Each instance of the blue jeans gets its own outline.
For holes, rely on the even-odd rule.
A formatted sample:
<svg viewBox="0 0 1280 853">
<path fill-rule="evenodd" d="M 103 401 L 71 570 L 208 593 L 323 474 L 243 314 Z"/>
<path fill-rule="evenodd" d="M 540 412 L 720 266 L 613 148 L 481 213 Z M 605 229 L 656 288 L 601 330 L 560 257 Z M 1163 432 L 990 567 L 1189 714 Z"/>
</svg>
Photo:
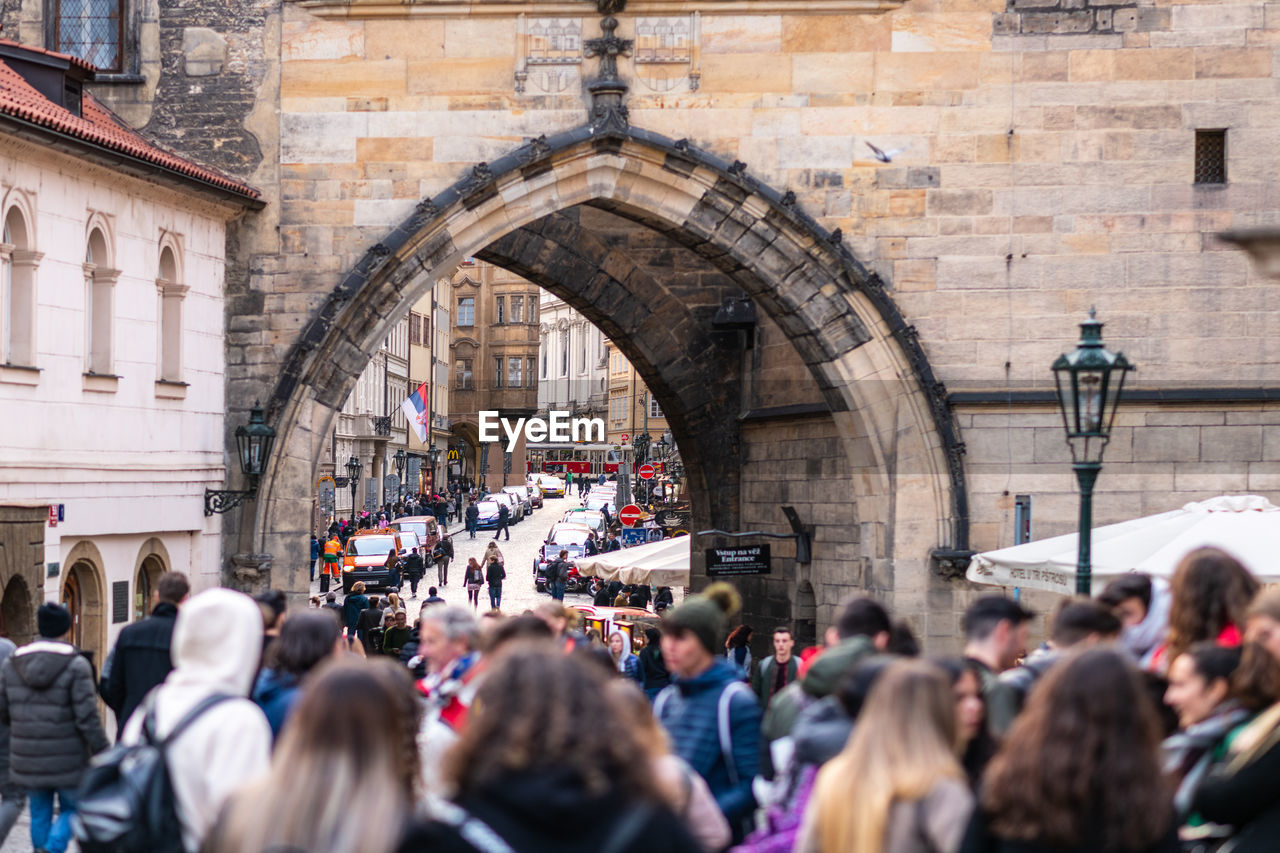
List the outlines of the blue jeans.
<svg viewBox="0 0 1280 853">
<path fill-rule="evenodd" d="M 31 819 L 31 840 L 34 848 L 47 850 L 51 853 L 65 853 L 72 835 L 72 819 L 75 813 L 76 803 L 76 792 L 74 788 L 60 788 L 58 789 L 32 789 L 28 791 Z M 53 818 L 54 800 L 55 793 L 58 799 L 59 811 L 57 819 Z"/>
<path fill-rule="evenodd" d="M 469 519 L 466 523 L 466 528 L 472 539 L 474 539 L 478 526 L 478 519 Z"/>
<path fill-rule="evenodd" d="M 488 587 L 491 609 L 500 609 L 502 590 L 501 584 L 496 584 L 490 583 Z"/>
<path fill-rule="evenodd" d="M 563 601 L 565 593 L 565 583 L 561 581 L 557 581 L 550 584 L 550 594 L 552 598 L 561 601 Z"/>
</svg>

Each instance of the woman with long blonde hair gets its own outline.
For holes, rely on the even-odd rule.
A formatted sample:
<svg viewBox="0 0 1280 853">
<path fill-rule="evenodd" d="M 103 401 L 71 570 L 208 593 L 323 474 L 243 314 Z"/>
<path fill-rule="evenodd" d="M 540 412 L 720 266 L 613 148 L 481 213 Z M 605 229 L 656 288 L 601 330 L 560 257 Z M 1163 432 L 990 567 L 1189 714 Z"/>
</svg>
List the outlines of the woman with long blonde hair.
<svg viewBox="0 0 1280 853">
<path fill-rule="evenodd" d="M 948 677 L 934 665 L 922 661 L 902 660 L 889 665 L 872 690 L 844 750 L 821 769 L 805 816 L 796 850 L 802 853 L 954 853 L 959 848 L 974 801 L 957 756 L 958 734 L 954 701 Z"/>
<path fill-rule="evenodd" d="M 304 682 L 303 694 L 278 742 L 268 775 L 242 788 L 229 803 L 202 850 L 208 853 L 263 853 L 286 850 L 343 853 L 386 853 L 397 849 L 413 815 L 419 771 L 415 739 L 421 707 L 405 668 L 385 659 L 325 664 Z"/>
</svg>

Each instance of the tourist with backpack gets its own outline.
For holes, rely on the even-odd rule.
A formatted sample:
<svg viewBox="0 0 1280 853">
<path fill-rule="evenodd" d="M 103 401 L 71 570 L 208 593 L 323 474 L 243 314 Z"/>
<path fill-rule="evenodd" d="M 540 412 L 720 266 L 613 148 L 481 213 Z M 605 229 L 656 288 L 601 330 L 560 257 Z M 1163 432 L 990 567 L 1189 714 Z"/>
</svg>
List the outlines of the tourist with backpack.
<svg viewBox="0 0 1280 853">
<path fill-rule="evenodd" d="M 151 693 L 126 724 L 120 743 L 126 746 L 162 741 L 183 849 L 195 853 L 214 824 L 226 800 L 245 783 L 268 770 L 272 731 L 262 710 L 248 698 L 258 668 L 262 642 L 262 618 L 257 604 L 247 595 L 218 586 L 193 597 L 179 610 L 173 633 L 172 655 L 174 668 L 161 686 Z M 166 850 L 158 841 L 153 850 Z M 92 849 L 81 840 L 81 849 Z"/>
<path fill-rule="evenodd" d="M 0 723 L 9 725 L 9 782 L 26 790 L 30 806 L 32 847 L 39 852 L 64 853 L 70 841 L 77 801 L 76 790 L 92 756 L 110 746 L 99 715 L 93 670 L 88 660 L 65 638 L 72 626 L 72 616 L 65 606 L 46 602 L 37 610 L 38 639 L 15 650 L 0 667 Z M 54 820 L 55 796 L 59 814 Z"/>
<path fill-rule="evenodd" d="M 735 841 L 742 839 L 756 805 L 751 786 L 759 766 L 761 711 L 758 702 L 733 665 L 722 656 L 727 620 L 741 607 L 738 593 L 726 583 L 714 583 L 701 594 L 691 596 L 668 614 L 663 623 L 662 652 L 675 681 L 655 698 L 654 713 L 671 737 L 673 750 L 704 778 L 732 829 Z"/>
</svg>

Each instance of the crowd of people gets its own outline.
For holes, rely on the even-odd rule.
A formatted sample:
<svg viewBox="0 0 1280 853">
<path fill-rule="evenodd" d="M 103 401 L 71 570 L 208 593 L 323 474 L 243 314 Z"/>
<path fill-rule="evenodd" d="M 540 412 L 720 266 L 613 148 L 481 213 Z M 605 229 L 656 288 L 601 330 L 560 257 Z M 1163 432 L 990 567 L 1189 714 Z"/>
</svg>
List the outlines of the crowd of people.
<svg viewBox="0 0 1280 853">
<path fill-rule="evenodd" d="M 395 592 L 377 599 L 356 588 L 345 600 L 292 611 L 279 591 L 252 597 L 220 587 L 191 596 L 183 575 L 162 576 L 152 616 L 123 630 L 100 678 L 65 638 L 72 624 L 65 607 L 45 603 L 38 612 L 39 639 L 19 648 L 0 643 L 0 766 L 0 833 L 10 831 L 25 799 L 30 804 L 32 848 L 61 853 L 82 827 L 75 814 L 97 795 L 81 787 L 90 761 L 109 747 L 96 696 L 114 711 L 118 745 L 165 740 L 170 784 L 183 850 L 235 853 L 275 851 L 633 851 L 859 853 L 1257 853 L 1276 849 L 1280 831 L 1280 590 L 1263 589 L 1244 567 L 1222 550 L 1200 549 L 1186 556 L 1169 582 L 1137 574 L 1120 577 L 1093 599 L 1068 599 L 1047 616 L 1047 641 L 1028 650 L 1033 614 L 1003 595 L 978 596 L 965 612 L 963 656 L 924 659 L 909 629 L 870 597 L 844 602 L 818 647 L 798 649 L 791 628 L 781 625 L 761 644 L 735 619 L 740 603 L 733 588 L 720 582 L 670 608 L 650 625 L 600 636 L 554 599 L 520 616 L 447 605 L 432 593 L 411 620 Z"/>
</svg>

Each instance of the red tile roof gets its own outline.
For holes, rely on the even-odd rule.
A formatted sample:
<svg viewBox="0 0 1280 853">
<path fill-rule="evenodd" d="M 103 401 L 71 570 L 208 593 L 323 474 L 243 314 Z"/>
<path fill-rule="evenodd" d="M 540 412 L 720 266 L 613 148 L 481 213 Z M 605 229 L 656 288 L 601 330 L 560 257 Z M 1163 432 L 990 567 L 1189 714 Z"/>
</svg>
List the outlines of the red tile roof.
<svg viewBox="0 0 1280 853">
<path fill-rule="evenodd" d="M 0 116 L 10 116 L 95 145 L 126 155 L 248 199 L 257 200 L 262 193 L 249 185 L 160 148 L 132 129 L 85 90 L 82 100 L 82 116 L 77 116 L 46 98 L 8 65 L 0 59 Z M 49 51 L 22 45 L 24 50 L 69 60 L 78 67 L 92 70 L 92 66 L 78 59 Z"/>
</svg>

